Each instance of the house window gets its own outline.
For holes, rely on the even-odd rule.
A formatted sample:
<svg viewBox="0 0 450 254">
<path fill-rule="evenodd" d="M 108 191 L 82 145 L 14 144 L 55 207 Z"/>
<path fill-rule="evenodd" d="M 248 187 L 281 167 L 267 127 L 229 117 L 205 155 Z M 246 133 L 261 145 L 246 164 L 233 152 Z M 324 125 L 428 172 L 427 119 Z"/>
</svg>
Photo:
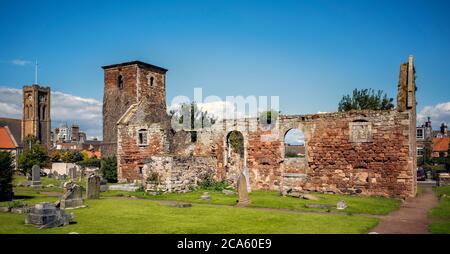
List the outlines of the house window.
<svg viewBox="0 0 450 254">
<path fill-rule="evenodd" d="M 424 137 L 423 129 L 416 129 L 416 138 L 419 139 L 423 139 Z"/>
<path fill-rule="evenodd" d="M 119 75 L 117 79 L 117 85 L 119 89 L 123 89 L 124 83 L 122 75 Z"/>
<path fill-rule="evenodd" d="M 423 156 L 424 154 L 424 149 L 420 147 L 418 147 L 417 150 L 417 156 Z"/>
<path fill-rule="evenodd" d="M 138 131 L 138 145 L 141 146 L 146 146 L 148 145 L 147 134 L 147 130 L 143 129 L 142 129 Z"/>
</svg>

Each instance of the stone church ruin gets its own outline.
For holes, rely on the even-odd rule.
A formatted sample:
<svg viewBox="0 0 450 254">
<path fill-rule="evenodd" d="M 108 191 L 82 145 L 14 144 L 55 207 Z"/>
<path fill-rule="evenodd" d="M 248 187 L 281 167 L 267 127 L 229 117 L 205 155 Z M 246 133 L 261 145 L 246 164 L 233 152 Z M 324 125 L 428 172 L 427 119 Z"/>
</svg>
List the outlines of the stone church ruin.
<svg viewBox="0 0 450 254">
<path fill-rule="evenodd" d="M 197 186 L 199 182 L 210 176 L 217 180 L 224 180 L 235 186 L 244 169 L 248 170 L 248 182 L 252 190 L 274 190 L 282 192 L 287 190 L 386 196 L 403 198 L 416 196 L 416 148 L 415 135 L 416 113 L 414 64 L 412 55 L 408 62 L 401 64 L 398 86 L 397 105 L 396 109 L 375 111 L 369 110 L 301 115 L 280 115 L 270 128 L 261 127 L 258 118 L 225 119 L 218 121 L 210 128 L 204 128 L 193 133 L 185 130 L 176 131 L 171 128 L 171 119 L 167 112 L 166 99 L 166 69 L 138 61 L 104 66 L 103 136 L 107 144 L 103 154 L 117 156 L 118 178 L 121 182 L 145 182 L 147 190 L 167 192 L 185 192 Z M 292 129 L 297 129 L 304 133 L 304 155 L 297 157 L 286 157 L 285 134 Z"/>
</svg>

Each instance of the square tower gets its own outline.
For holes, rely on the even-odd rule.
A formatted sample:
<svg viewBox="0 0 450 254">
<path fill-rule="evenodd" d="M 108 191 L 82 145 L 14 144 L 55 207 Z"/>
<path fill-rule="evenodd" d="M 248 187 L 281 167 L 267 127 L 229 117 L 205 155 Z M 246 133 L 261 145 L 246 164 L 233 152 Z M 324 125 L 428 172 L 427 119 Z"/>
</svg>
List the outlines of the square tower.
<svg viewBox="0 0 450 254">
<path fill-rule="evenodd" d="M 51 93 L 49 87 L 42 87 L 36 84 L 32 85 L 23 87 L 23 106 L 22 135 L 22 139 L 25 139 L 27 135 L 33 135 L 38 138 L 41 144 L 50 149 L 51 143 L 51 128 L 50 103 Z"/>
<path fill-rule="evenodd" d="M 103 118 L 103 137 L 102 156 L 106 157 L 115 156 L 117 148 L 117 123 L 120 118 L 128 109 L 132 105 L 143 100 L 150 102 L 165 111 L 166 109 L 166 103 L 165 76 L 167 69 L 139 61 L 133 61 L 113 65 L 103 66 L 104 72 Z"/>
</svg>

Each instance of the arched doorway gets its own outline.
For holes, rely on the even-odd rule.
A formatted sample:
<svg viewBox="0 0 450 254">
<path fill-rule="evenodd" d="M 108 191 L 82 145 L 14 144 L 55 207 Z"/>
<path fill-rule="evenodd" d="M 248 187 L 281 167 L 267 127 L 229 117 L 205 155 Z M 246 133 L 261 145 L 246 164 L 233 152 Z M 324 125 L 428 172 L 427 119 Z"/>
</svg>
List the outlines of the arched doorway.
<svg viewBox="0 0 450 254">
<path fill-rule="evenodd" d="M 306 159 L 307 153 L 307 145 L 305 139 L 305 134 L 299 129 L 293 128 L 288 130 L 285 134 L 284 139 L 284 169 L 285 173 L 295 173 L 306 174 L 307 168 L 307 163 Z"/>
<path fill-rule="evenodd" d="M 246 158 L 244 137 L 242 133 L 238 131 L 231 131 L 226 135 L 225 146 L 225 178 L 232 186 L 236 187 L 239 176 L 246 166 Z"/>
</svg>

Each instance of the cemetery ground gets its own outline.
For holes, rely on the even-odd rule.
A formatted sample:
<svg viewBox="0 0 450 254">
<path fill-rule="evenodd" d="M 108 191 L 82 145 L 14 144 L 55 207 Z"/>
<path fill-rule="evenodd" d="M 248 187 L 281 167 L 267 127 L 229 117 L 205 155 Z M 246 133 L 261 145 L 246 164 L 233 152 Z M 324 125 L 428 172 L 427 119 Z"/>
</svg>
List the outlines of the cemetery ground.
<svg viewBox="0 0 450 254">
<path fill-rule="evenodd" d="M 133 192 L 111 191 L 103 192 L 100 199 L 84 200 L 87 207 L 66 211 L 75 215 L 75 223 L 62 227 L 47 229 L 39 229 L 30 225 L 24 225 L 25 214 L 20 214 L 0 212 L 0 234 L 23 233 L 68 233 L 72 232 L 83 233 L 221 233 L 227 234 L 242 233 L 266 234 L 271 233 L 368 233 L 378 224 L 380 217 L 398 209 L 401 203 L 399 200 L 380 197 L 367 197 L 313 193 L 321 200 L 308 200 L 291 197 L 281 197 L 278 192 L 260 191 L 254 191 L 249 194 L 252 203 L 247 208 L 239 208 L 235 207 L 237 195 L 226 195 L 220 191 L 199 189 L 185 194 L 169 194 L 151 195 L 139 191 Z M 0 206 L 27 204 L 28 205 L 43 202 L 55 202 L 62 193 L 61 181 L 44 177 L 40 178 L 43 186 L 54 185 L 54 187 L 33 188 L 17 185 L 26 179 L 15 175 L 14 184 L 15 199 L 22 201 L 0 202 Z M 430 212 L 434 222 L 430 227 L 432 232 L 449 232 L 448 226 L 450 200 L 441 198 L 441 204 Z M 181 208 L 168 206 L 171 201 L 187 202 L 192 203 L 192 207 Z M 341 200 L 345 200 L 348 206 L 344 211 L 335 210 L 336 203 Z M 329 204 L 333 208 L 306 208 L 305 204 Z M 204 201 L 199 198 L 205 192 L 209 192 L 212 201 Z"/>
</svg>

